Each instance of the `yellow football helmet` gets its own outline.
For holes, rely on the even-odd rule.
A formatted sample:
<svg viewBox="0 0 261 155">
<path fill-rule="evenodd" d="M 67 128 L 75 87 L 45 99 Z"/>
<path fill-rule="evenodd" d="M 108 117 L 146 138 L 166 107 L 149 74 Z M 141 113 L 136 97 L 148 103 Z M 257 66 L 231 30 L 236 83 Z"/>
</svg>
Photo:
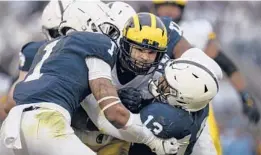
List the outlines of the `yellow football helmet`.
<svg viewBox="0 0 261 155">
<path fill-rule="evenodd" d="M 123 30 L 123 35 L 120 41 L 120 45 L 121 51 L 120 49 L 119 59 L 121 64 L 125 68 L 139 75 L 143 74 L 148 74 L 155 70 L 152 69 L 152 67 L 156 68 L 167 49 L 167 44 L 168 40 L 166 27 L 159 17 L 155 16 L 154 14 L 148 13 L 138 13 L 131 17 L 126 23 Z M 143 49 L 148 49 L 154 52 L 157 52 L 156 60 L 152 63 L 143 63 L 131 57 L 131 50 L 133 46 L 139 47 Z"/>
<path fill-rule="evenodd" d="M 163 0 L 153 0 L 153 2 L 152 0 L 153 4 L 167 4 L 165 3 L 180 5 L 181 6 L 185 6 L 187 4 L 187 0 L 171 0 L 167 1 Z"/>
<path fill-rule="evenodd" d="M 170 1 L 162 0 L 153 0 L 154 8 L 152 8 L 156 10 L 153 10 L 157 12 L 158 8 L 162 6 L 169 5 L 174 6 L 180 8 L 181 13 L 180 16 L 176 17 L 172 17 L 174 22 L 179 23 L 182 18 L 184 12 L 185 6 L 186 6 L 188 1 L 186 0 L 168 0 Z M 173 8 L 172 10 L 168 10 L 170 11 L 174 11 Z"/>
</svg>

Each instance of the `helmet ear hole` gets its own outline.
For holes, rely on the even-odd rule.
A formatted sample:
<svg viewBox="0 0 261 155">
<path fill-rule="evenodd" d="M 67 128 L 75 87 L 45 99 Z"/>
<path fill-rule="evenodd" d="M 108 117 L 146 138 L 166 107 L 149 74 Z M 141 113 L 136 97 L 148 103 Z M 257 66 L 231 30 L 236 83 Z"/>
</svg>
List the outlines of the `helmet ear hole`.
<svg viewBox="0 0 261 155">
<path fill-rule="evenodd" d="M 198 78 L 198 76 L 193 73 L 191 74 L 196 78 Z"/>
<path fill-rule="evenodd" d="M 208 89 L 206 85 L 204 85 L 204 93 L 208 92 Z"/>
</svg>

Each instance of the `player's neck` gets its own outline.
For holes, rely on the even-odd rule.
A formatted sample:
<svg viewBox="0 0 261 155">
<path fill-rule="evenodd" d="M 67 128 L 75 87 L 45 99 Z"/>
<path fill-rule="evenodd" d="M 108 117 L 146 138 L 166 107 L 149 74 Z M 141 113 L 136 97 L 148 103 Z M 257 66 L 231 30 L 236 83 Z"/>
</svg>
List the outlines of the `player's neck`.
<svg viewBox="0 0 261 155">
<path fill-rule="evenodd" d="M 134 73 L 128 70 L 123 67 L 122 66 L 119 61 L 117 61 L 116 66 L 116 70 L 118 79 L 121 84 L 124 85 L 133 80 L 137 75 Z"/>
</svg>

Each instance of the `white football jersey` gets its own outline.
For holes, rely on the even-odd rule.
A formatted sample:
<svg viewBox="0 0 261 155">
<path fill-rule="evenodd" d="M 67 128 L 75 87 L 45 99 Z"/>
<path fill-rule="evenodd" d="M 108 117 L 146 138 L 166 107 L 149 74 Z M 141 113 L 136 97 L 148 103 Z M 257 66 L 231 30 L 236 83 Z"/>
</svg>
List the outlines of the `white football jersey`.
<svg viewBox="0 0 261 155">
<path fill-rule="evenodd" d="M 196 47 L 201 49 L 204 50 L 210 38 L 212 38 L 214 34 L 213 31 L 212 25 L 206 20 L 202 19 L 196 19 L 198 20 L 188 21 L 182 21 L 180 24 L 181 29 L 182 27 L 183 33 L 183 37 L 186 38 L 189 42 L 191 44 Z"/>
<path fill-rule="evenodd" d="M 149 80 L 152 76 L 152 74 L 146 75 L 139 75 L 137 76 L 133 79 L 127 83 L 123 85 L 119 82 L 119 79 L 117 73 L 116 65 L 115 64 L 112 70 L 112 82 L 115 86 L 117 90 L 128 87 L 132 87 L 137 89 L 140 90 L 142 95 L 143 99 L 150 99 L 154 97 L 149 93 L 148 88 L 148 82 Z"/>
</svg>

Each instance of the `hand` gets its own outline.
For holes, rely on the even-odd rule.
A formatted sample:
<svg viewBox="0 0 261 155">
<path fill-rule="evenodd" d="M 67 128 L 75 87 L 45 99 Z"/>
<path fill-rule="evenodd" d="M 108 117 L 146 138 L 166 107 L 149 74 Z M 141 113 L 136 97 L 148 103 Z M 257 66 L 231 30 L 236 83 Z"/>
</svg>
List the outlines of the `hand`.
<svg viewBox="0 0 261 155">
<path fill-rule="evenodd" d="M 124 106 L 133 113 L 138 113 L 140 111 L 142 99 L 142 96 L 139 90 L 131 87 L 126 87 L 128 88 L 125 88 L 118 90 L 118 94 Z"/>
<path fill-rule="evenodd" d="M 250 121 L 256 124 L 259 122 L 260 118 L 260 111 L 259 113 L 257 106 L 256 108 L 256 104 L 254 100 L 250 94 L 244 91 L 240 93 L 241 95 L 241 97 L 243 105 L 243 111 L 244 115 L 246 115 Z"/>
<path fill-rule="evenodd" d="M 179 148 L 179 144 L 175 138 L 171 138 L 166 140 L 158 139 L 160 138 L 155 138 L 150 144 L 146 144 L 151 148 L 152 152 L 154 152 L 158 155 L 175 154 L 177 153 Z"/>
</svg>

